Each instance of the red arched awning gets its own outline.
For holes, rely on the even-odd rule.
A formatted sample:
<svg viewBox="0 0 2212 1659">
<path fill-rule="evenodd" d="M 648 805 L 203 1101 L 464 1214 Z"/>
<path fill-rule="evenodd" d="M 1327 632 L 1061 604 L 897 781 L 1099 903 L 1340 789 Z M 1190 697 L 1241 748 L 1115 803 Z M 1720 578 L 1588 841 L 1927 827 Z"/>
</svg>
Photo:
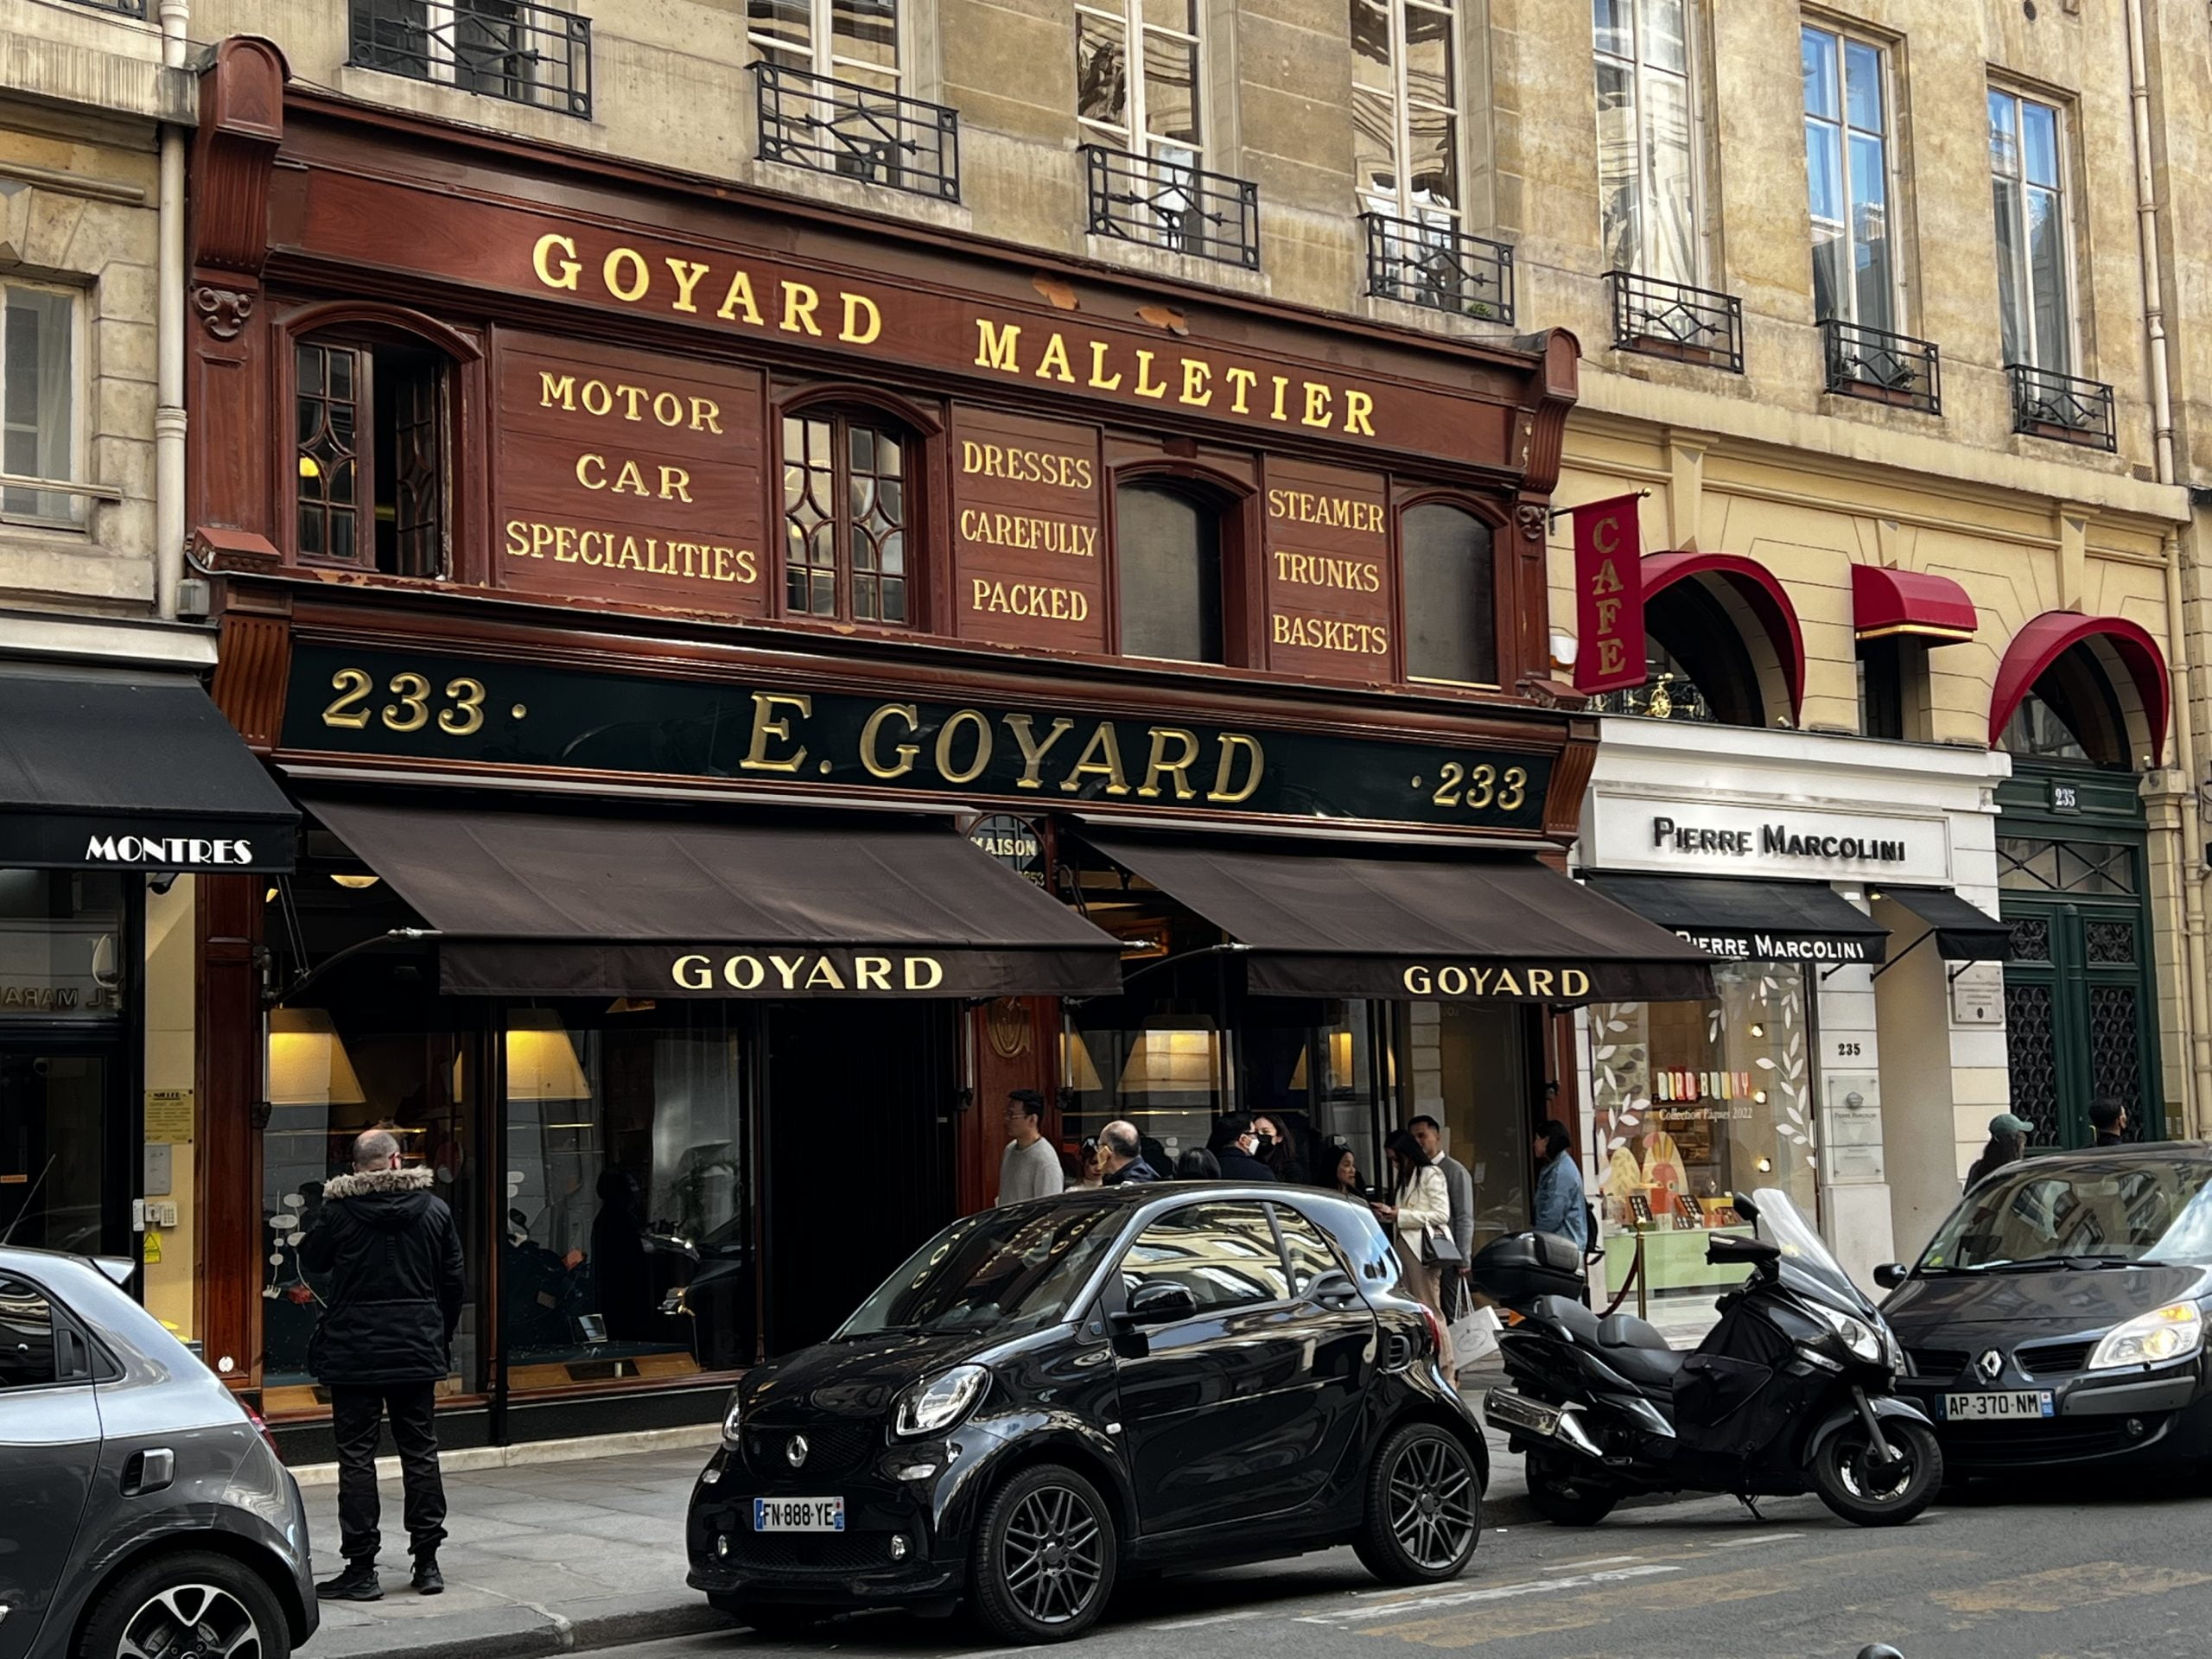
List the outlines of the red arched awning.
<svg viewBox="0 0 2212 1659">
<path fill-rule="evenodd" d="M 2007 722 L 2037 681 L 2069 649 L 2088 639 L 2101 639 L 2118 659 L 2139 697 L 2147 728 L 2152 764 L 2161 764 L 2169 726 L 2171 682 L 2164 656 L 2153 637 L 2139 624 L 2117 617 L 2095 617 L 2069 611 L 2049 611 L 2037 616 L 2018 631 L 2000 662 L 1993 687 L 1988 734 L 1990 747 L 1997 747 Z"/>
<path fill-rule="evenodd" d="M 1852 567 L 1854 631 L 1859 640 L 1904 635 L 1923 638 L 1939 644 L 1970 640 L 1978 627 L 1978 614 L 1972 600 L 1961 586 L 1948 577 L 1856 563 Z"/>
<path fill-rule="evenodd" d="M 1678 582 L 1694 577 L 1712 577 L 1732 590 L 1756 618 L 1777 658 L 1787 685 L 1793 723 L 1801 714 L 1805 674 L 1805 652 L 1799 623 L 1792 605 L 1779 581 L 1764 566 L 1747 557 L 1732 554 L 1676 551 L 1651 554 L 1642 560 L 1643 598 L 1647 606 L 1654 596 Z"/>
</svg>

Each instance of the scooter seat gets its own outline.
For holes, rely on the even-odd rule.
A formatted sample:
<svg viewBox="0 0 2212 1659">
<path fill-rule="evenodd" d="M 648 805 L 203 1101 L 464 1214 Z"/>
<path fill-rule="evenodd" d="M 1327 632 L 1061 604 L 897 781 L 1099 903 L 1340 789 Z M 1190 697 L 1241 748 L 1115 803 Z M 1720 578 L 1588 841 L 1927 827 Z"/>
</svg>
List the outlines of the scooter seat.
<svg viewBox="0 0 2212 1659">
<path fill-rule="evenodd" d="M 1608 1346 L 1601 1353 L 1604 1363 L 1632 1383 L 1669 1389 L 1687 1355 L 1662 1347 L 1656 1350 L 1642 1346 Z"/>
<path fill-rule="evenodd" d="M 1669 1351 L 1669 1345 L 1663 1336 L 1653 1326 L 1643 1319 L 1624 1313 L 1616 1313 L 1599 1321 L 1598 1338 L 1601 1344 L 1610 1348 L 1628 1347 L 1663 1352 Z"/>
<path fill-rule="evenodd" d="M 1562 1296 L 1546 1294 L 1536 1299 L 1533 1310 L 1538 1318 L 1564 1330 L 1573 1340 L 1594 1347 L 1602 1345 L 1599 1335 L 1599 1322 L 1591 1310 L 1581 1303 Z"/>
</svg>

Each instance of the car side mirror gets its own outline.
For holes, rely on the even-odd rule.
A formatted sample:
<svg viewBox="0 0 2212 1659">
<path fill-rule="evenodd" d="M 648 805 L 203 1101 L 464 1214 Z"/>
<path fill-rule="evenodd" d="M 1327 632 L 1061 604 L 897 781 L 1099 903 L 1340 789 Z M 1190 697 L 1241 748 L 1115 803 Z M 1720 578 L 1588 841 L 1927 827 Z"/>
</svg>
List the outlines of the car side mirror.
<svg viewBox="0 0 2212 1659">
<path fill-rule="evenodd" d="M 1198 1308 L 1194 1295 L 1186 1287 L 1168 1281 L 1154 1281 L 1139 1287 L 1131 1297 L 1118 1322 L 1128 1327 L 1154 1326 L 1174 1323 L 1197 1316 Z"/>
<path fill-rule="evenodd" d="M 1872 1277 L 1877 1286 L 1886 1290 L 1895 1288 L 1905 1283 L 1910 1277 L 1910 1269 L 1905 1264 L 1892 1262 L 1877 1266 L 1872 1271 Z"/>
</svg>

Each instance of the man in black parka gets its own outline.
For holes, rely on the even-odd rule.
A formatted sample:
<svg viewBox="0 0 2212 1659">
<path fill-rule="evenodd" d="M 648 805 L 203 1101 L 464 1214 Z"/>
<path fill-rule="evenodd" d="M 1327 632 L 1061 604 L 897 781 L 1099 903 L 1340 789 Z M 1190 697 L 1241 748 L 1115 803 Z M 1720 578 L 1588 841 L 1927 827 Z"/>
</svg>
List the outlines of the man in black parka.
<svg viewBox="0 0 2212 1659">
<path fill-rule="evenodd" d="M 463 1304 L 463 1260 L 456 1226 L 448 1205 L 430 1191 L 432 1169 L 404 1167 L 397 1139 L 381 1128 L 363 1132 L 353 1142 L 353 1172 L 327 1182 L 321 1217 L 300 1249 L 308 1271 L 333 1275 L 329 1300 L 309 1349 L 309 1366 L 330 1390 L 340 1474 L 339 1511 L 344 1572 L 315 1587 L 324 1599 L 374 1600 L 382 1593 L 376 1571 L 379 1503 L 375 1464 L 382 1419 L 388 1413 L 402 1467 L 406 1524 L 414 1560 L 412 1587 L 432 1595 L 444 1588 L 436 1560 L 446 1512 L 434 1421 L 435 1385 L 450 1372 L 449 1348 Z"/>
</svg>

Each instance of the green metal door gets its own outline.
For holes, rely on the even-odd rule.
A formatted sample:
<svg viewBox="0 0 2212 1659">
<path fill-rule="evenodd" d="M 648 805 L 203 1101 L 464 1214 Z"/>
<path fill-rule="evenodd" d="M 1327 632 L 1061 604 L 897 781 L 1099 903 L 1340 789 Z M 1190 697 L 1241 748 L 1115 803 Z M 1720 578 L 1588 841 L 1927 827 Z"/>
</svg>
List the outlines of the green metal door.
<svg viewBox="0 0 2212 1659">
<path fill-rule="evenodd" d="M 2012 1110 L 2036 1124 L 2035 1145 L 2074 1147 L 2093 1139 L 2087 1112 L 2091 1100 L 2109 1094 L 2128 1105 L 2132 1139 L 2161 1139 L 2164 1118 L 2158 1073 L 2151 923 L 2145 879 L 2146 835 L 2140 801 L 2129 776 L 2017 764 L 2016 776 L 2001 787 L 1998 848 L 2002 915 L 2012 932 L 2005 977 Z"/>
</svg>

